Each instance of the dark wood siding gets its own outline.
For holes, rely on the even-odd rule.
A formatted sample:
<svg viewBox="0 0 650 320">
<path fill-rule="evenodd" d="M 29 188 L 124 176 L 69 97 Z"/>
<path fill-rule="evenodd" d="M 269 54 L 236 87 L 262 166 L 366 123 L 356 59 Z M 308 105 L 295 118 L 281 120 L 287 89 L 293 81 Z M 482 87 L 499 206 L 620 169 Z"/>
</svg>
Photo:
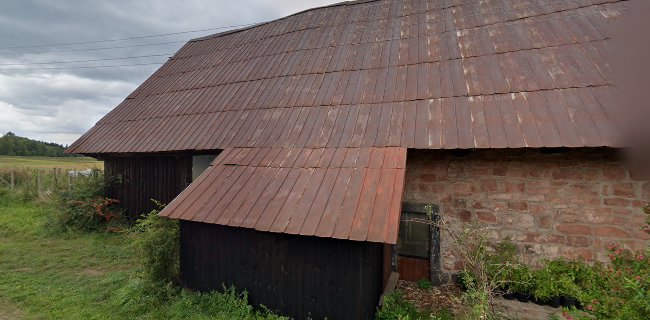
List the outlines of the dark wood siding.
<svg viewBox="0 0 650 320">
<path fill-rule="evenodd" d="M 120 206 L 126 209 L 128 216 L 132 219 L 155 208 L 151 198 L 166 204 L 175 198 L 192 180 L 192 158 L 188 155 L 149 155 L 147 156 L 115 157 L 107 157 L 103 158 L 105 165 L 105 172 L 108 183 L 107 196 L 120 201 Z"/>
<path fill-rule="evenodd" d="M 188 288 L 201 291 L 222 290 L 222 285 L 234 286 L 239 290 L 248 290 L 250 302 L 255 306 L 262 304 L 273 310 L 296 319 L 373 319 L 382 289 L 384 245 L 375 243 L 261 232 L 250 229 L 236 228 L 181 220 L 181 273 L 184 283 Z"/>
</svg>

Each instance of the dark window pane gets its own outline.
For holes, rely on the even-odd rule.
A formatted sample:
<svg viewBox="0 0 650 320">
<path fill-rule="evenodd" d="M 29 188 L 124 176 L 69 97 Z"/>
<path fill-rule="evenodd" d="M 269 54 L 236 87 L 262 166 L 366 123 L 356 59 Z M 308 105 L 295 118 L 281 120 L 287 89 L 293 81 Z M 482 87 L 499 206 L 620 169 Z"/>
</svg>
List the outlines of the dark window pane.
<svg viewBox="0 0 650 320">
<path fill-rule="evenodd" d="M 429 258 L 430 240 L 430 232 L 429 226 L 426 222 L 427 217 L 426 214 L 409 212 L 403 212 L 400 224 L 399 237 L 397 245 L 398 254 L 408 256 L 425 258 Z"/>
</svg>

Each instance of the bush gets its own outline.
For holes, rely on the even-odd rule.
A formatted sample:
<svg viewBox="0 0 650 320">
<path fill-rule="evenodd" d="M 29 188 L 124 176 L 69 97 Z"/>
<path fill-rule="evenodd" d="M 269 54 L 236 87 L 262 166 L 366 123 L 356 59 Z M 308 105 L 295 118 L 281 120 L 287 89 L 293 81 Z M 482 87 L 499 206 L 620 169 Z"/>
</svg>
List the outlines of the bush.
<svg viewBox="0 0 650 320">
<path fill-rule="evenodd" d="M 117 226 L 121 225 L 123 218 L 122 210 L 117 205 L 119 201 L 104 197 L 105 191 L 105 184 L 101 170 L 95 170 L 91 176 L 83 179 L 79 179 L 72 189 L 59 191 L 54 194 L 54 202 L 57 209 L 50 224 L 56 229 L 61 230 L 95 231 L 104 230 L 116 230 Z"/>
<path fill-rule="evenodd" d="M 564 316 L 569 319 L 650 319 L 650 271 L 650 249 L 646 249 L 645 252 L 629 250 L 613 243 L 609 248 L 611 265 L 607 268 L 596 265 L 590 273 L 592 279 L 584 282 L 580 300 L 585 307 L 583 311 L 572 311 Z"/>
<path fill-rule="evenodd" d="M 403 292 L 397 290 L 384 296 L 383 303 L 381 307 L 377 311 L 375 317 L 378 320 L 414 320 L 422 318 L 415 306 L 403 299 Z"/>
<path fill-rule="evenodd" d="M 154 210 L 139 219 L 134 227 L 134 243 L 141 254 L 143 275 L 145 280 L 158 286 L 177 285 L 179 278 L 180 249 L 179 238 L 179 225 L 178 221 L 158 216 L 159 210 Z"/>
<path fill-rule="evenodd" d="M 510 290 L 515 293 L 520 293 L 524 294 L 531 293 L 534 288 L 533 275 L 529 267 L 522 264 L 518 264 L 513 266 L 511 273 L 511 282 L 509 286 Z"/>
<path fill-rule="evenodd" d="M 232 288 L 224 288 L 223 292 L 214 291 L 209 293 L 195 293 L 179 288 L 180 265 L 179 225 L 178 221 L 158 216 L 159 210 L 154 210 L 138 219 L 132 230 L 133 243 L 142 260 L 140 272 L 134 275 L 127 285 L 122 288 L 114 298 L 116 304 L 133 314 L 143 313 L 155 306 L 163 304 L 171 310 L 164 318 L 180 319 L 287 319 L 276 315 L 262 305 L 259 311 L 249 304 L 246 291 L 239 294 Z M 161 209 L 161 204 L 157 203 Z"/>
</svg>

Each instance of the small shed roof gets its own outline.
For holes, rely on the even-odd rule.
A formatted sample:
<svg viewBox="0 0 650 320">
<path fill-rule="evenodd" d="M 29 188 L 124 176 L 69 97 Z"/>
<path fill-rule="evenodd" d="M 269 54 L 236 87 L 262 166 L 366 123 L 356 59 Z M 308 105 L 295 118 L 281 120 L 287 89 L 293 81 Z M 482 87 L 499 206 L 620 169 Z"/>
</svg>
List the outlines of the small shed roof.
<svg viewBox="0 0 650 320">
<path fill-rule="evenodd" d="M 405 171 L 406 148 L 396 147 L 376 148 L 226 148 L 200 177 L 161 212 L 162 216 L 178 219 L 274 232 L 396 244 Z"/>
</svg>

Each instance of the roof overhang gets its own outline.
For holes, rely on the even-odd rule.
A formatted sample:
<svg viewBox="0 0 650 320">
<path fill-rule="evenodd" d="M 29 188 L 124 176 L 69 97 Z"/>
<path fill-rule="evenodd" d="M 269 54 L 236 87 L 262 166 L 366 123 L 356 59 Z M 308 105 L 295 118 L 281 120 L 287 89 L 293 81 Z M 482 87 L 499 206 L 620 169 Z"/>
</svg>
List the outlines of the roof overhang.
<svg viewBox="0 0 650 320">
<path fill-rule="evenodd" d="M 159 215 L 169 218 L 235 227 L 250 228 L 261 231 L 395 244 L 397 239 L 405 173 L 406 148 L 398 147 L 368 148 L 230 148 L 224 150 L 204 173 L 164 209 Z"/>
</svg>

